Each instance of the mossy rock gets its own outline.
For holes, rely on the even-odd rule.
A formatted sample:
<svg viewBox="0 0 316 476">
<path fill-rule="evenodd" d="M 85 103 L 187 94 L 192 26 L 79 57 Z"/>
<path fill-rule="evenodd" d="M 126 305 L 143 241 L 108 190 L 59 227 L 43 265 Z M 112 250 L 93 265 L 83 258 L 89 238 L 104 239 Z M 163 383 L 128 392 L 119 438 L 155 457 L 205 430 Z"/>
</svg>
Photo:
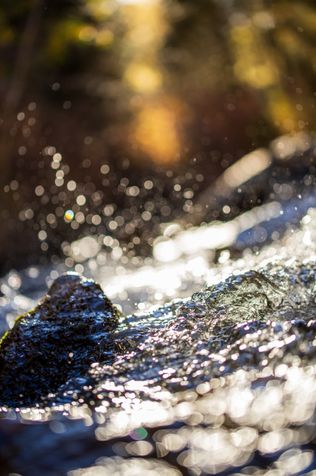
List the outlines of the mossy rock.
<svg viewBox="0 0 316 476">
<path fill-rule="evenodd" d="M 100 286 L 92 280 L 84 278 L 74 273 L 68 273 L 61 276 L 54 282 L 46 295 L 36 308 L 17 318 L 13 328 L 4 335 L 0 343 L 0 404 L 11 407 L 28 405 L 45 401 L 48 395 L 55 392 L 70 379 L 84 376 L 93 362 L 111 362 L 115 353 L 115 340 L 112 334 L 118 324 L 119 313 L 117 309 L 105 295 Z"/>
</svg>

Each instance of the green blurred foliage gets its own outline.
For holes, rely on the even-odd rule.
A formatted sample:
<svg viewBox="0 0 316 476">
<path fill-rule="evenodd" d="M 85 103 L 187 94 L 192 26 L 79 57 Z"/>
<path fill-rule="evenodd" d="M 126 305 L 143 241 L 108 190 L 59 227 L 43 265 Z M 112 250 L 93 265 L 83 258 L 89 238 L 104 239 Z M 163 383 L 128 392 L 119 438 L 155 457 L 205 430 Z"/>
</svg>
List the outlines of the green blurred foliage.
<svg viewBox="0 0 316 476">
<path fill-rule="evenodd" d="M 315 89 L 316 3 L 309 1 L 221 1 L 203 1 L 178 0 L 180 12 L 172 30 L 170 45 L 175 50 L 181 49 L 187 53 L 182 60 L 179 55 L 175 55 L 175 64 L 182 79 L 181 86 L 187 93 L 195 85 L 214 94 L 232 92 L 232 103 L 235 99 L 234 89 L 238 88 L 255 94 L 256 100 L 259 106 L 258 117 L 252 118 L 256 121 L 259 117 L 264 120 L 270 134 L 275 134 L 305 129 L 315 129 Z"/>
<path fill-rule="evenodd" d="M 195 136 L 189 137 L 200 122 L 200 117 L 206 115 L 205 121 L 215 124 L 209 130 L 209 135 L 221 133 L 224 138 L 235 132 L 224 128 L 222 122 L 232 123 L 230 116 L 234 117 L 234 111 L 239 110 L 246 135 L 240 142 L 241 148 L 249 148 L 279 133 L 315 128 L 314 107 L 315 88 L 316 6 L 312 1 L 260 0 L 249 1 L 217 0 L 166 0 L 137 3 L 128 6 L 114 0 L 46 1 L 4 0 L 0 6 L 0 51 L 2 60 L 0 67 L 0 92 L 3 106 L 2 117 L 3 122 L 11 121 L 27 97 L 33 97 L 42 104 L 59 96 L 51 92 L 52 83 L 59 82 L 64 96 L 80 97 L 81 105 L 87 108 L 93 124 L 103 122 L 99 132 L 107 128 L 110 122 L 118 125 L 112 139 L 116 143 L 115 134 L 122 138 L 127 114 L 134 115 L 133 100 L 140 101 L 151 92 L 152 97 L 171 95 L 187 106 L 190 128 L 186 130 L 187 138 L 184 142 L 191 145 L 192 152 L 197 146 Z M 157 16 L 156 28 L 161 30 L 151 44 L 151 52 L 146 46 L 146 32 L 138 43 L 130 32 L 135 30 L 137 21 L 146 23 L 146 14 L 149 25 L 153 25 L 152 14 Z M 141 74 L 148 74 L 137 91 L 125 81 L 125 72 L 131 64 L 134 77 L 131 82 L 139 80 Z M 133 58 L 142 58 L 142 71 L 135 69 Z M 144 81 L 151 84 L 161 83 L 161 87 L 149 92 Z M 98 110 L 91 106 L 91 98 L 99 101 Z M 8 96 L 16 96 L 11 105 L 7 103 Z M 145 12 L 141 19 L 137 20 L 141 7 Z M 15 90 L 17 74 L 20 78 L 19 87 Z M 205 112 L 208 103 L 209 117 Z M 127 140 L 126 147 L 131 147 Z"/>
</svg>

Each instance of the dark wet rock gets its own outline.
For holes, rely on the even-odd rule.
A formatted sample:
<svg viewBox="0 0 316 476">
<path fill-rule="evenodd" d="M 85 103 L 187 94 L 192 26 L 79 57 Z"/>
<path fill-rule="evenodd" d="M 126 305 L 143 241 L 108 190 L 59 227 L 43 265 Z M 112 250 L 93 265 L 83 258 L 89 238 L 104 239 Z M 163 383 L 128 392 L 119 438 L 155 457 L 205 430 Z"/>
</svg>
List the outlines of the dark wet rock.
<svg viewBox="0 0 316 476">
<path fill-rule="evenodd" d="M 45 401 L 48 395 L 57 391 L 59 387 L 65 384 L 70 380 L 84 378 L 91 364 L 95 362 L 111 362 L 116 346 L 113 333 L 118 323 L 118 311 L 104 294 L 100 286 L 93 281 L 70 272 L 60 277 L 54 282 L 49 291 L 40 304 L 33 310 L 23 315 L 17 319 L 12 330 L 6 333 L 0 342 L 0 404 L 10 406 L 21 406 Z"/>
</svg>

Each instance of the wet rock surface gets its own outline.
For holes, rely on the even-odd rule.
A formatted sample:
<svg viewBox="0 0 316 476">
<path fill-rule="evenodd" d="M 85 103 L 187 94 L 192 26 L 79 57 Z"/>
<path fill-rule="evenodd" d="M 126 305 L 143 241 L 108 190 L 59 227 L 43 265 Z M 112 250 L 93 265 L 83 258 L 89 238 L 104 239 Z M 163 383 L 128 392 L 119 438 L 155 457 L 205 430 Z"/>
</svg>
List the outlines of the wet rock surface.
<svg viewBox="0 0 316 476">
<path fill-rule="evenodd" d="M 23 406 L 46 401 L 49 394 L 54 394 L 60 386 L 74 379 L 85 381 L 85 375 L 90 365 L 98 361 L 111 362 L 116 344 L 113 338 L 113 331 L 118 325 L 118 312 L 96 283 L 73 273 L 69 273 L 60 277 L 54 282 L 45 298 L 35 309 L 23 315 L 17 319 L 12 329 L 5 334 L 1 341 L 0 348 L 0 404 L 12 407 Z"/>
</svg>

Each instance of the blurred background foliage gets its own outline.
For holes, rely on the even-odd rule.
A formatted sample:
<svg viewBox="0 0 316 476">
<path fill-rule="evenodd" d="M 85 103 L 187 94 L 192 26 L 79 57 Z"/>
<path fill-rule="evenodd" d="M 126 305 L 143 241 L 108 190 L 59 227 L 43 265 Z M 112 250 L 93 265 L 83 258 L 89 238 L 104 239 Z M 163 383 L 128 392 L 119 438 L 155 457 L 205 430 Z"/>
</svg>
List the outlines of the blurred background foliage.
<svg viewBox="0 0 316 476">
<path fill-rule="evenodd" d="M 103 0 L 2 0 L 0 7 L 0 105 L 0 186 L 2 231 L 0 241 L 0 269 L 44 260 L 66 250 L 70 241 L 90 232 L 107 246 L 114 241 L 128 257 L 135 259 L 138 254 L 147 254 L 161 223 L 193 212 L 195 201 L 223 170 L 252 149 L 264 145 L 280 134 L 315 130 L 316 62 L 316 4 L 310 0 Z"/>
</svg>

